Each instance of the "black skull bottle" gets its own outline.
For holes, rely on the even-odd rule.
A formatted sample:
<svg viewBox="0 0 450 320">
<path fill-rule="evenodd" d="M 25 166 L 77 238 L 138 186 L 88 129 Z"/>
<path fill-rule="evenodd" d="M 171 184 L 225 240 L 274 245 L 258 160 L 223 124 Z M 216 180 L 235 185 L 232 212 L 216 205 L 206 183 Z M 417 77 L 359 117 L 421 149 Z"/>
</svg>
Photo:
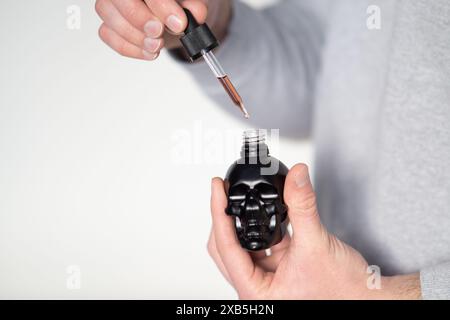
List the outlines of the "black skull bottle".
<svg viewBox="0 0 450 320">
<path fill-rule="evenodd" d="M 284 203 L 283 196 L 284 184 L 288 169 L 281 161 L 269 155 L 268 147 L 265 141 L 265 130 L 251 130 L 244 132 L 244 139 L 241 151 L 241 158 L 232 164 L 225 177 L 225 187 L 228 203 L 225 213 L 233 217 L 236 233 L 242 247 L 248 250 L 253 251 L 268 249 L 281 241 L 286 232 L 287 216 L 287 209 Z"/>
</svg>

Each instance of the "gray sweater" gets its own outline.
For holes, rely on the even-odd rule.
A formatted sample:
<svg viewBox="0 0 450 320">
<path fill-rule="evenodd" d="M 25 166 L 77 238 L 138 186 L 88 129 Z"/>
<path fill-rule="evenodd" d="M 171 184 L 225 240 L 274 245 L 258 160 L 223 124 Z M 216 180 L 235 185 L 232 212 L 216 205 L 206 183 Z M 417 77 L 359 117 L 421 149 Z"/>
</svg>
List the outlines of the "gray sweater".
<svg viewBox="0 0 450 320">
<path fill-rule="evenodd" d="M 315 186 L 321 218 L 329 230 L 361 252 L 370 264 L 379 265 L 384 275 L 406 274 L 420 271 L 422 296 L 426 298 L 450 298 L 450 0 L 287 0 L 263 10 L 256 10 L 236 1 L 229 34 L 218 53 L 218 57 L 235 82 L 252 116 L 252 125 L 263 128 L 279 128 L 282 135 L 299 138 L 311 137 L 315 147 Z M 210 72 L 204 64 L 194 64 L 187 67 L 212 99 L 217 101 L 227 110 L 233 111 L 221 87 L 214 82 Z M 368 7 L 375 3 L 381 10 L 381 29 L 370 30 L 366 24 Z"/>
</svg>

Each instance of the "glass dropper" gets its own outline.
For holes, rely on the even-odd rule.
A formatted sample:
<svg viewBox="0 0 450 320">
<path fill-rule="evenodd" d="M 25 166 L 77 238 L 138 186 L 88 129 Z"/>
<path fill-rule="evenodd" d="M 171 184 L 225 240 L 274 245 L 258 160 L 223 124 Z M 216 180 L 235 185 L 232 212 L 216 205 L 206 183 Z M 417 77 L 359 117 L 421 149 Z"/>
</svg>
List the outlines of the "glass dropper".
<svg viewBox="0 0 450 320">
<path fill-rule="evenodd" d="M 202 56 L 216 77 L 220 82 L 228 94 L 235 105 L 238 106 L 244 115 L 245 118 L 249 119 L 249 115 L 244 105 L 241 97 L 226 73 L 225 72 L 212 51 L 208 51 L 202 50 Z"/>
<path fill-rule="evenodd" d="M 249 118 L 249 114 L 244 106 L 243 101 L 233 84 L 213 53 L 212 50 L 218 46 L 219 42 L 206 24 L 199 24 L 189 10 L 184 9 L 188 20 L 188 24 L 183 36 L 180 39 L 182 44 L 190 58 L 193 62 L 194 61 L 202 56 L 229 96 L 235 105 L 238 106 L 246 118 Z"/>
</svg>

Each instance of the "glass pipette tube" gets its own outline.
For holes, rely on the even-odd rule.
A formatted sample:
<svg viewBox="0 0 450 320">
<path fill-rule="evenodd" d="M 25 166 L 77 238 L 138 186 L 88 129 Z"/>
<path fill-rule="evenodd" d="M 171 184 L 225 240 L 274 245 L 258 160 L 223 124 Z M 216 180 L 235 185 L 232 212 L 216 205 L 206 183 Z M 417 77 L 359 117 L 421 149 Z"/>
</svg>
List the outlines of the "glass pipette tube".
<svg viewBox="0 0 450 320">
<path fill-rule="evenodd" d="M 233 102 L 242 112 L 247 119 L 249 118 L 249 114 L 244 105 L 242 99 L 236 89 L 211 50 L 207 51 L 203 50 L 202 52 L 202 56 L 216 77 L 222 85 L 230 97 Z"/>
</svg>

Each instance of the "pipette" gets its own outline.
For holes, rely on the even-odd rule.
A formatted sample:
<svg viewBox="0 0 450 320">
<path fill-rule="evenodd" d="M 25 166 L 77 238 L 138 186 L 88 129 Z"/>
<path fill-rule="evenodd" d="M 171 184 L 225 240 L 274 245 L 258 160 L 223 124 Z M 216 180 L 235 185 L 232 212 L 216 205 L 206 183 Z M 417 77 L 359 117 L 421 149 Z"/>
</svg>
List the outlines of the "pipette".
<svg viewBox="0 0 450 320">
<path fill-rule="evenodd" d="M 239 94 L 212 51 L 215 48 L 220 44 L 210 29 L 207 24 L 199 24 L 189 10 L 184 9 L 188 20 L 188 25 L 183 35 L 180 39 L 183 46 L 186 50 L 191 60 L 194 61 L 203 56 L 203 58 L 215 76 L 220 82 L 227 93 L 233 102 L 241 111 L 246 118 L 249 118 L 249 114 L 244 106 L 243 101 Z"/>
</svg>

